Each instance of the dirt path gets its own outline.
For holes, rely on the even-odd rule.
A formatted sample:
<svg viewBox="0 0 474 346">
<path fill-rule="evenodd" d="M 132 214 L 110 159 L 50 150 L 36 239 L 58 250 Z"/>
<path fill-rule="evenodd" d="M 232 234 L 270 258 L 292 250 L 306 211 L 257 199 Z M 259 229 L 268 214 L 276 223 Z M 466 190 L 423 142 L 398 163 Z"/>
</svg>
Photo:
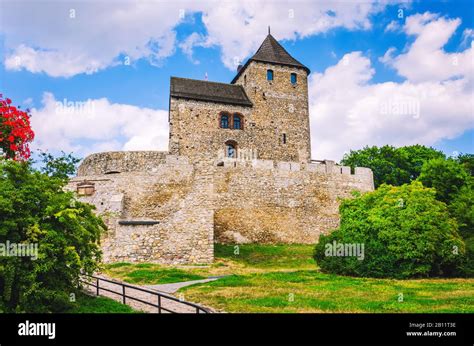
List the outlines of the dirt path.
<svg viewBox="0 0 474 346">
<path fill-rule="evenodd" d="M 153 291 L 157 291 L 167 296 L 175 297 L 169 293 L 174 293 L 179 288 L 199 282 L 205 282 L 217 279 L 206 279 L 204 280 L 199 280 L 162 285 L 140 286 L 128 284 L 128 285 Z M 122 286 L 104 281 L 100 281 L 99 288 L 99 295 L 113 299 L 120 302 L 123 302 L 122 293 Z M 192 306 L 189 306 L 162 296 L 161 299 L 161 306 L 166 309 L 170 310 L 177 313 L 196 313 L 196 308 Z M 125 295 L 158 305 L 158 297 L 150 293 L 137 290 L 131 287 L 125 287 Z M 135 309 L 141 311 L 151 313 L 158 313 L 158 307 L 153 307 L 130 298 L 126 298 L 125 303 Z M 96 288 L 89 285 L 84 285 L 85 291 L 92 295 L 96 295 Z M 121 283 L 121 281 L 107 277 L 103 275 L 97 275 L 98 277 Z M 91 284 L 95 285 L 97 281 L 93 280 Z M 168 311 L 162 310 L 162 313 L 169 313 Z M 184 297 L 178 297 L 178 299 L 184 300 Z M 212 309 L 206 308 L 207 309 L 212 311 Z"/>
</svg>

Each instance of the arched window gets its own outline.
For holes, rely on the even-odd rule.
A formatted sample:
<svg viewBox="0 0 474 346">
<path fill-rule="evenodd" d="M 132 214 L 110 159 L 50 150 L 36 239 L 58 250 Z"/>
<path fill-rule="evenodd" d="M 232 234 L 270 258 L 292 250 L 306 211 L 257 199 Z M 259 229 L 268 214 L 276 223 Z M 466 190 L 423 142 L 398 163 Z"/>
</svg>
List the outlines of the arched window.
<svg viewBox="0 0 474 346">
<path fill-rule="evenodd" d="M 227 113 L 221 113 L 220 118 L 220 127 L 223 128 L 229 128 L 229 114 Z"/>
<path fill-rule="evenodd" d="M 225 143 L 226 149 L 226 157 L 231 158 L 236 158 L 237 156 L 237 143 L 234 141 L 228 141 Z"/>
<path fill-rule="evenodd" d="M 242 118 L 240 114 L 237 113 L 233 115 L 233 129 L 242 129 Z"/>
<path fill-rule="evenodd" d="M 273 81 L 273 70 L 269 69 L 268 71 L 267 69 L 267 80 L 269 81 Z"/>
<path fill-rule="evenodd" d="M 297 82 L 297 77 L 296 73 L 291 73 L 290 79 L 291 83 L 292 84 L 296 84 Z"/>
</svg>

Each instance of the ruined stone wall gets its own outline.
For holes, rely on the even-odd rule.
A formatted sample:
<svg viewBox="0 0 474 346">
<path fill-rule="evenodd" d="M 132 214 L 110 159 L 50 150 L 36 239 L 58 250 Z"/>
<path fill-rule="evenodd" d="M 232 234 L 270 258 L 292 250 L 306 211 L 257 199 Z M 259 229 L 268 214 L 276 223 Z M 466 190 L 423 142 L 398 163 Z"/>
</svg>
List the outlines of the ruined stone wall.
<svg viewBox="0 0 474 346">
<path fill-rule="evenodd" d="M 98 213 L 104 217 L 109 228 L 100 241 L 104 256 L 104 262 L 153 262 L 171 264 L 196 263 L 208 263 L 213 261 L 213 201 L 211 181 L 184 158 L 172 156 L 162 157 L 159 152 L 154 156 L 152 152 L 131 152 L 121 155 L 126 159 L 120 163 L 121 173 L 103 174 L 110 165 L 109 160 L 115 160 L 116 153 L 106 153 L 96 154 L 85 159 L 79 170 L 80 175 L 70 181 L 67 189 L 76 190 L 78 185 L 85 182 L 94 184 L 95 192 L 90 196 L 81 196 L 81 200 L 96 205 Z M 154 165 L 149 162 L 135 166 L 130 163 L 139 163 L 142 157 L 157 157 Z M 96 174 L 83 175 L 89 171 Z M 92 165 L 92 161 L 96 162 L 97 166 Z"/>
<path fill-rule="evenodd" d="M 214 230 L 216 242 L 225 243 L 245 242 L 266 243 L 316 243 L 320 234 L 326 234 L 339 225 L 339 198 L 349 197 L 352 191 L 356 190 L 364 192 L 373 190 L 373 181 L 371 169 L 357 168 L 355 174 L 351 174 L 349 167 L 340 167 L 329 161 L 325 164 L 312 164 L 302 165 L 292 162 L 245 162 L 227 159 L 223 166 L 216 168 L 214 175 L 215 206 L 214 217 Z"/>
<path fill-rule="evenodd" d="M 308 93 L 307 72 L 302 69 L 252 61 L 234 84 L 242 85 L 253 104 L 252 117 L 253 136 L 259 159 L 282 161 L 307 162 L 311 159 L 310 130 L 309 124 Z M 267 81 L 267 69 L 273 70 L 273 81 Z M 291 73 L 297 73 L 297 84 L 292 84 L 290 78 Z M 283 134 L 286 134 L 286 143 L 283 143 Z"/>
</svg>

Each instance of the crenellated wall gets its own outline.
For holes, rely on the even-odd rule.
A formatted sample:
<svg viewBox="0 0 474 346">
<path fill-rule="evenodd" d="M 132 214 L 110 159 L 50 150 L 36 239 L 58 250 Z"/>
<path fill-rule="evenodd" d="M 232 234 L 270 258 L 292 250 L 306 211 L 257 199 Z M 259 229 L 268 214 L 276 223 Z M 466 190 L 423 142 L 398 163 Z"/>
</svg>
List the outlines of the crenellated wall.
<svg viewBox="0 0 474 346">
<path fill-rule="evenodd" d="M 187 157 L 171 155 L 163 152 L 110 152 L 94 154 L 86 158 L 80 166 L 78 176 L 72 179 L 67 187 L 71 190 L 77 190 L 82 183 L 93 184 L 95 191 L 91 196 L 81 196 L 82 200 L 96 205 L 98 213 L 105 217 L 109 229 L 102 239 L 105 262 L 127 261 L 132 262 L 152 262 L 173 264 L 213 262 L 213 241 L 224 243 L 315 243 L 320 234 L 328 232 L 338 226 L 339 220 L 338 210 L 339 198 L 349 197 L 352 190 L 373 191 L 372 170 L 358 167 L 352 175 L 350 168 L 336 165 L 331 161 L 304 163 L 252 159 L 252 156 L 238 159 L 223 158 L 215 160 L 190 163 Z"/>
<path fill-rule="evenodd" d="M 226 159 L 223 165 L 218 166 L 214 173 L 215 208 L 214 213 L 214 232 L 216 241 L 222 243 L 250 242 L 255 243 L 316 243 L 320 234 L 326 234 L 339 225 L 339 198 L 349 198 L 353 190 L 364 192 L 373 190 L 373 181 L 371 169 L 356 168 L 355 174 L 351 174 L 350 167 L 337 166 L 331 161 L 319 163 L 303 164 L 292 162 L 253 161 L 249 162 Z"/>
</svg>

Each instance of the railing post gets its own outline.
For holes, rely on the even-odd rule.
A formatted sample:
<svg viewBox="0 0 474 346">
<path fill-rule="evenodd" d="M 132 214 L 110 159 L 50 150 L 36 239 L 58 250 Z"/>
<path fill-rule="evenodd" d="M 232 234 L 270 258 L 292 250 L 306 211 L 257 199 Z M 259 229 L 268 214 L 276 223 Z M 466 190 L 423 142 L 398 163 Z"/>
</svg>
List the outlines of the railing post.
<svg viewBox="0 0 474 346">
<path fill-rule="evenodd" d="M 99 293 L 99 278 L 97 278 L 96 281 L 96 294 L 98 297 Z"/>
<path fill-rule="evenodd" d="M 125 287 L 126 286 L 122 285 L 123 291 L 122 289 L 123 293 L 123 304 L 126 304 L 125 288 Z"/>
<path fill-rule="evenodd" d="M 158 313 L 161 314 L 161 297 L 158 293 L 157 297 L 158 295 Z"/>
</svg>

